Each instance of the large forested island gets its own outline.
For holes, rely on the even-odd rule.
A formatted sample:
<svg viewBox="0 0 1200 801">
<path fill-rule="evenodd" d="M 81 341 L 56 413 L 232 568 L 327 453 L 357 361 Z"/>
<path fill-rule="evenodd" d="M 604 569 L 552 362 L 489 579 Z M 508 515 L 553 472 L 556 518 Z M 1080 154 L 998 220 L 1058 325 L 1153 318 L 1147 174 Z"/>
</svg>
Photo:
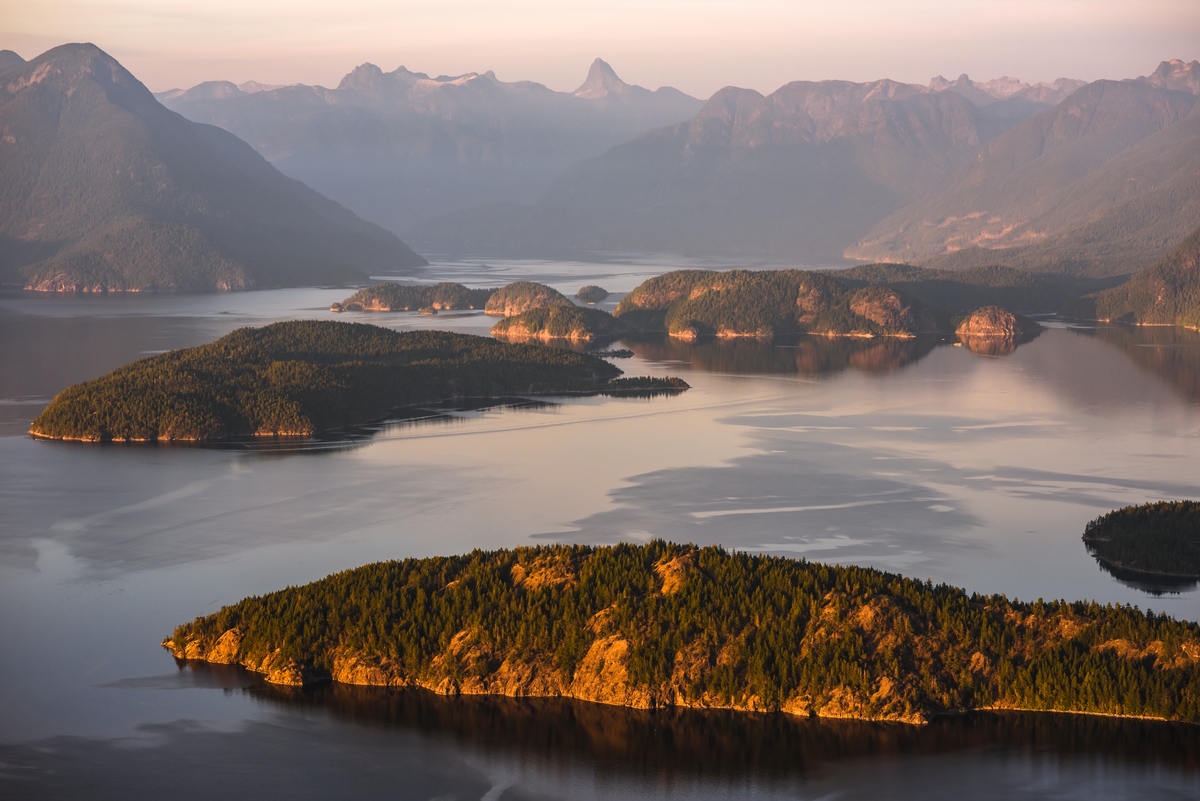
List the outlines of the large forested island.
<svg viewBox="0 0 1200 801">
<path fill-rule="evenodd" d="M 1185 501 L 1165 501 L 1125 507 L 1105 514 L 1088 523 L 1082 538 L 1090 551 L 1103 563 L 1119 569 L 1149 576 L 1200 578 L 1200 502 Z"/>
<path fill-rule="evenodd" d="M 324 680 L 363 685 L 420 686 L 440 693 L 558 696 L 643 708 L 670 706 L 784 711 L 795 714 L 923 722 L 934 714 L 981 708 L 1019 708 L 1143 716 L 1200 722 L 1200 626 L 1129 607 L 1060 601 L 1021 603 L 872 570 L 653 541 L 645 546 L 550 546 L 371 564 L 301 586 L 246 599 L 180 627 L 164 643 L 177 657 L 243 665 L 275 683 L 298 685 Z"/>
<path fill-rule="evenodd" d="M 258 328 L 243 328 L 207 345 L 174 351 L 134 362 L 103 377 L 73 386 L 60 393 L 33 423 L 31 433 L 38 437 L 92 441 L 212 440 L 240 436 L 298 436 L 379 419 L 397 407 L 457 398 L 603 391 L 621 371 L 601 358 L 559 349 L 502 343 L 489 338 L 434 331 L 398 332 L 370 325 L 324 321 L 291 321 Z M 616 388 L 623 392 L 636 388 L 634 379 L 624 379 Z"/>
<path fill-rule="evenodd" d="M 631 327 L 665 330 L 669 335 L 690 341 L 704 336 L 769 338 L 782 334 L 807 333 L 834 336 L 910 336 L 948 330 L 949 324 L 924 304 L 892 288 L 878 285 L 852 289 L 828 275 L 797 270 L 733 271 L 678 270 L 645 281 L 621 300 L 613 314 Z"/>
</svg>

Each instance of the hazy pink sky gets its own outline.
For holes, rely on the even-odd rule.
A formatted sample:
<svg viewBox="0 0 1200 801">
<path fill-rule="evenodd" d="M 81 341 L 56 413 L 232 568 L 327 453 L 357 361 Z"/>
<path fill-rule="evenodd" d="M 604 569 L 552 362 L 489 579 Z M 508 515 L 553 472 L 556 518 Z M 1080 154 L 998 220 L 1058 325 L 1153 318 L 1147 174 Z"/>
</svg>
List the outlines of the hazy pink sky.
<svg viewBox="0 0 1200 801">
<path fill-rule="evenodd" d="M 841 0 L 837 2 L 786 2 L 779 0 L 593 0 L 582 4 L 568 0 L 421 0 L 344 0 L 319 3 L 303 0 L 0 0 L 0 45 L 29 59 L 63 42 L 92 41 L 118 59 L 155 91 L 212 79 L 334 85 L 353 67 L 368 60 L 389 71 L 400 65 L 432 74 L 492 70 L 503 80 L 533 79 L 559 90 L 574 90 L 596 55 L 608 60 L 625 80 L 653 88 L 668 84 L 702 98 L 729 84 L 770 92 L 790 80 L 839 78 L 860 81 L 886 77 L 925 84 L 936 73 L 952 79 L 964 71 L 980 81 L 1007 73 L 1032 83 L 1064 76 L 1087 79 L 1132 77 L 1152 71 L 1162 59 L 1200 59 L 1200 0 Z"/>
</svg>

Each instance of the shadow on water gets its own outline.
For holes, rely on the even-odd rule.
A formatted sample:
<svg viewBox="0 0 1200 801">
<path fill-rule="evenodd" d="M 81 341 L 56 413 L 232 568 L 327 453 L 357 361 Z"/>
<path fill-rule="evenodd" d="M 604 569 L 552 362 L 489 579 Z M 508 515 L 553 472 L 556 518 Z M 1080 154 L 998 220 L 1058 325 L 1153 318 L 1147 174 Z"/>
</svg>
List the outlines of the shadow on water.
<svg viewBox="0 0 1200 801">
<path fill-rule="evenodd" d="M 1115 324 L 1099 324 L 1092 326 L 1072 327 L 1078 333 L 1091 336 L 1122 351 L 1138 367 L 1160 379 L 1187 400 L 1194 402 L 1200 401 L 1200 332 L 1176 326 L 1138 326 Z"/>
<path fill-rule="evenodd" d="M 367 424 L 324 431 L 310 437 L 257 438 L 251 437 L 233 438 L 216 442 L 198 443 L 192 447 L 220 450 L 242 450 L 265 454 L 325 453 L 349 450 L 368 444 L 377 437 L 421 426 L 462 424 L 468 414 L 500 410 L 537 411 L 557 408 L 560 404 L 554 402 L 520 397 L 505 398 L 477 398 L 450 400 L 439 403 L 396 409 L 384 419 Z"/>
<path fill-rule="evenodd" d="M 669 337 L 624 338 L 621 342 L 638 356 L 649 361 L 687 364 L 700 371 L 739 374 L 777 374 L 811 376 L 831 375 L 850 369 L 871 373 L 890 373 L 916 363 L 938 346 L 955 340 L 934 336 L 925 336 L 908 339 L 893 338 L 861 339 L 802 336 L 776 339 L 769 342 L 752 339 L 710 339 L 692 343 Z"/>
<path fill-rule="evenodd" d="M 579 761 L 616 772 L 638 772 L 666 778 L 676 774 L 738 783 L 746 778 L 784 780 L 824 773 L 824 769 L 850 759 L 888 755 L 940 754 L 976 750 L 1097 758 L 1167 766 L 1190 771 L 1200 769 L 1200 728 L 1185 724 L 1068 714 L 1021 712 L 981 712 L 937 719 L 925 726 L 845 720 L 804 719 L 784 714 L 759 714 L 719 710 L 637 710 L 565 699 L 489 697 L 443 697 L 424 690 L 363 687 L 329 684 L 305 691 L 264 685 L 240 689 L 262 702 L 300 712 L 320 708 L 338 719 L 364 726 L 414 731 L 425 736 L 446 737 L 499 756 L 552 763 Z"/>
<path fill-rule="evenodd" d="M 1200 790 L 1200 727 L 1163 722 L 1045 713 L 979 713 L 937 720 L 926 726 L 797 718 L 786 715 L 684 710 L 647 712 L 562 699 L 448 698 L 424 691 L 330 685 L 307 691 L 270 686 L 240 668 L 187 664 L 173 675 L 106 684 L 116 692 L 199 688 L 223 690 L 224 698 L 245 698 L 267 712 L 228 730 L 189 719 L 142 724 L 133 738 L 103 739 L 61 735 L 31 743 L 0 744 L 0 795 L 13 798 L 116 799 L 163 797 L 186 801 L 216 798 L 432 798 L 551 799 L 672 797 L 701 799 L 758 798 L 933 799 L 1041 797 L 1086 798 L 1186 798 Z"/>
<path fill-rule="evenodd" d="M 1165 595 L 1177 595 L 1195 590 L 1200 583 L 1200 579 L 1181 576 L 1174 576 L 1155 574 L 1124 568 L 1110 563 L 1096 555 L 1092 546 L 1085 542 L 1088 553 L 1092 555 L 1101 571 L 1113 577 L 1118 583 L 1136 590 L 1158 597 Z"/>
</svg>

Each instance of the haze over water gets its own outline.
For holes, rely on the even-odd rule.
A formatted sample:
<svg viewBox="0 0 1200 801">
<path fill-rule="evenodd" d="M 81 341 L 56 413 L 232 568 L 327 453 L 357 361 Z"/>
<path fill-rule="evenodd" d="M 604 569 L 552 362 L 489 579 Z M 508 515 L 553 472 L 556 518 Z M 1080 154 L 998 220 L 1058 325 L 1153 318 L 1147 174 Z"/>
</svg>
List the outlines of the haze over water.
<svg viewBox="0 0 1200 801">
<path fill-rule="evenodd" d="M 1191 620 L 1200 619 L 1200 594 L 1185 586 L 1156 596 L 1102 572 L 1079 540 L 1085 522 L 1125 503 L 1200 496 L 1200 337 L 1178 332 L 1050 328 L 1006 357 L 986 357 L 944 343 L 801 340 L 772 344 L 627 341 L 636 358 L 615 362 L 629 374 L 680 375 L 694 387 L 682 396 L 645 400 L 586 398 L 477 410 L 446 410 L 332 441 L 284 447 L 93 446 L 32 441 L 22 432 L 54 392 L 148 353 L 210 341 L 235 328 L 280 319 L 325 318 L 347 290 L 303 289 L 215 296 L 0 298 L 0 643 L 0 785 L 50 797 L 116 797 L 132 787 L 197 797 L 227 788 L 334 793 L 353 777 L 364 796 L 514 798 L 630 796 L 653 792 L 685 797 L 818 797 L 841 790 L 852 796 L 942 796 L 1189 797 L 1200 791 L 1195 727 L 1065 716 L 975 716 L 916 731 L 903 727 L 782 720 L 769 716 L 656 716 L 564 702 L 442 701 L 429 696 L 337 689 L 305 694 L 273 690 L 242 670 L 182 668 L 157 644 L 176 624 L 242 599 L 372 561 L 550 542 L 608 543 L 662 538 L 874 567 L 987 593 L 1135 604 Z M 532 277 L 570 293 L 590 282 L 623 292 L 670 265 L 630 264 L 441 263 L 421 278 L 489 286 Z M 339 315 L 396 328 L 435 327 L 484 334 L 495 320 L 476 313 Z M 721 761 L 723 736 L 747 745 L 743 761 Z"/>
</svg>

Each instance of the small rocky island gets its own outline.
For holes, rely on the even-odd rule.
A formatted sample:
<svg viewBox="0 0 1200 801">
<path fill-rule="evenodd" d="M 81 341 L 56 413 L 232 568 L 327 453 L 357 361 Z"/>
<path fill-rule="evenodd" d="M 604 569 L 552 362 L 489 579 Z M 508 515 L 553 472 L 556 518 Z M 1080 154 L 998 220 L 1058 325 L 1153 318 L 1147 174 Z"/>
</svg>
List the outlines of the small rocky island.
<svg viewBox="0 0 1200 801">
<path fill-rule="evenodd" d="M 564 295 L 551 287 L 531 281 L 519 281 L 507 285 L 495 291 L 488 300 L 485 306 L 485 313 L 489 315 L 509 317 L 535 309 L 554 306 L 575 307 L 573 303 Z"/>
<path fill-rule="evenodd" d="M 981 307 L 965 317 L 956 328 L 956 334 L 961 337 L 996 338 L 1014 339 L 1037 330 L 1040 326 L 1027 318 L 1020 317 L 998 306 Z"/>
<path fill-rule="evenodd" d="M 1038 323 L 1028 318 L 1014 314 L 999 306 L 991 305 L 980 308 L 965 316 L 957 326 L 955 332 L 960 342 L 973 352 L 987 356 L 1003 356 L 1012 353 L 1020 343 L 1035 339 L 1041 328 Z"/>
<path fill-rule="evenodd" d="M 584 303 L 593 304 L 601 302 L 608 298 L 610 293 L 601 287 L 594 285 L 588 285 L 579 289 L 576 295 L 577 299 Z"/>
<path fill-rule="evenodd" d="M 797 715 L 923 722 L 933 715 L 975 709 L 1058 710 L 1200 722 L 1200 626 L 1129 607 L 1062 601 L 1023 603 L 872 570 L 654 541 L 642 546 L 549 546 L 377 563 L 335 574 L 307 585 L 254 596 L 178 627 L 162 644 L 178 658 L 242 665 L 281 685 L 303 685 L 323 681 L 395 687 L 422 687 L 443 694 L 565 697 L 637 708 L 682 707 L 780 711 Z"/>
<path fill-rule="evenodd" d="M 1200 503 L 1185 500 L 1159 502 L 1127 507 L 1107 513 L 1088 523 L 1082 538 L 1091 553 L 1106 566 L 1120 570 L 1149 577 L 1200 578 Z"/>
<path fill-rule="evenodd" d="M 501 320 L 491 330 L 492 336 L 512 341 L 564 339 L 574 341 L 587 341 L 616 336 L 628 330 L 623 322 L 604 311 L 587 307 L 573 305 L 567 306 L 558 305 L 533 309 Z"/>
<path fill-rule="evenodd" d="M 882 336 L 909 337 L 949 330 L 949 322 L 928 306 L 887 286 L 870 286 L 852 290 L 829 275 L 798 270 L 731 271 L 679 270 L 653 278 L 640 285 L 620 301 L 613 314 L 629 326 L 645 330 L 661 330 L 674 337 L 690 341 L 705 337 L 746 337 L 769 339 L 779 335 L 806 333 L 827 336 L 872 337 Z"/>
<path fill-rule="evenodd" d="M 257 328 L 242 328 L 212 343 L 146 358 L 60 392 L 33 423 L 30 433 L 39 438 L 90 441 L 193 441 L 245 437 L 312 436 L 315 432 L 379 420 L 396 408 L 459 398 L 488 398 L 521 395 L 628 393 L 634 389 L 658 390 L 663 379 L 631 378 L 610 384 L 623 372 L 603 359 L 567 350 L 499 342 L 490 338 L 436 331 L 398 332 L 370 325 L 327 321 L 290 321 Z M 682 381 L 671 392 L 688 388 Z"/>
</svg>

